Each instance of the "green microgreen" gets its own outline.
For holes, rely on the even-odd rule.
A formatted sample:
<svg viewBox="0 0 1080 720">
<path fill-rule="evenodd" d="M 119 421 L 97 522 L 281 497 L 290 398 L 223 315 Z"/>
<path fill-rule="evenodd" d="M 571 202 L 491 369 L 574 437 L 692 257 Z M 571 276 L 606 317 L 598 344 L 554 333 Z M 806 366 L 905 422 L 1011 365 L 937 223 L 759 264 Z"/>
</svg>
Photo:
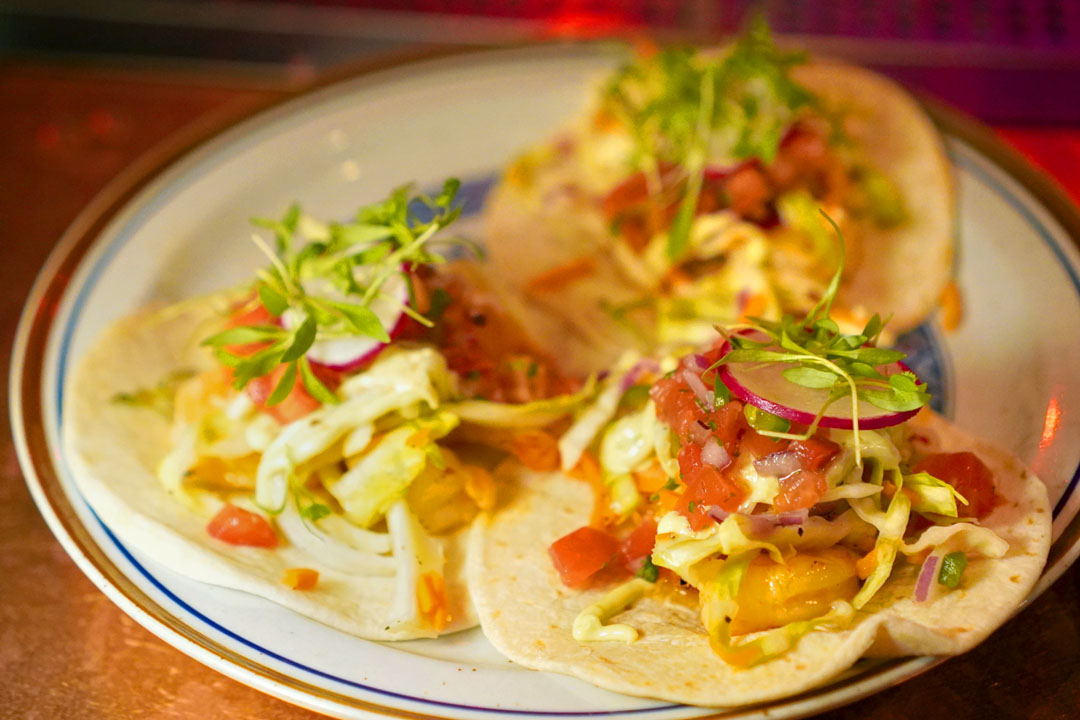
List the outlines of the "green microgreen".
<svg viewBox="0 0 1080 720">
<path fill-rule="evenodd" d="M 604 105 L 628 130 L 635 144 L 634 165 L 644 173 L 652 201 L 668 200 L 661 177 L 662 168 L 676 167 L 682 198 L 668 234 L 667 255 L 672 262 L 680 262 L 688 246 L 691 221 L 695 213 L 707 163 L 716 158 L 729 165 L 753 159 L 769 164 L 775 157 L 784 134 L 802 108 L 817 104 L 814 95 L 791 78 L 791 68 L 805 61 L 804 54 L 782 51 L 774 44 L 767 22 L 760 16 L 753 20 L 744 34 L 725 52 L 711 57 L 685 48 L 670 48 L 622 67 L 608 81 L 603 98 Z"/>
<path fill-rule="evenodd" d="M 758 432 L 773 437 L 803 440 L 813 435 L 828 407 L 834 402 L 845 399 L 850 400 L 856 464 L 861 465 L 858 401 L 862 400 L 889 412 L 906 412 L 925 406 L 932 396 L 910 371 L 885 375 L 878 368 L 905 359 L 905 353 L 875 346 L 887 321 L 875 314 L 858 333 L 843 333 L 829 315 L 838 290 L 845 260 L 844 243 L 839 227 L 824 211 L 819 211 L 833 228 L 839 247 L 839 264 L 824 295 L 801 322 L 786 313 L 778 322 L 752 317 L 746 328 L 757 331 L 755 338 L 718 328 L 730 343 L 731 349 L 709 369 L 731 363 L 778 363 L 789 365 L 782 373 L 785 380 L 804 387 L 829 391 L 826 400 L 808 429 L 800 434 L 766 427 Z"/>
<path fill-rule="evenodd" d="M 337 397 L 315 374 L 306 355 L 316 340 L 347 336 L 362 336 L 386 343 L 391 338 L 372 306 L 390 280 L 399 276 L 408 285 L 410 302 L 401 305 L 402 312 L 427 327 L 433 326 L 449 300 L 435 291 L 429 318 L 409 306 L 416 303 L 409 269 L 420 265 L 445 263 L 445 258 L 433 249 L 430 242 L 437 232 L 458 218 L 461 209 L 452 205 L 460 184 L 457 179 L 448 179 L 437 196 L 416 195 L 409 186 L 398 187 L 383 201 L 360 208 L 350 222 L 324 224 L 304 215 L 297 203 L 289 207 L 281 219 L 253 218 L 252 225 L 272 232 L 273 246 L 256 233 L 251 238 L 270 263 L 257 273 L 255 288 L 258 301 L 275 319 L 288 315 L 288 324 L 238 326 L 216 333 L 203 341 L 222 363 L 233 369 L 234 388 L 241 389 L 254 379 L 268 374 L 281 365 L 287 366 L 268 398 L 268 406 L 283 402 L 298 381 L 320 403 L 336 403 Z M 416 202 L 427 207 L 430 218 L 422 221 L 414 210 Z"/>
</svg>

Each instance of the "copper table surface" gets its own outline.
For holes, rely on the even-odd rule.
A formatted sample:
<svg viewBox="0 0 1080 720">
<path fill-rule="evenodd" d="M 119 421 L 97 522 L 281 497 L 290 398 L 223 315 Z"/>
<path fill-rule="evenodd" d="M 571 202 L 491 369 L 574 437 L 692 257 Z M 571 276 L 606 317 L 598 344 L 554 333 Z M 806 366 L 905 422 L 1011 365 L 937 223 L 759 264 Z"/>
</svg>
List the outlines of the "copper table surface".
<svg viewBox="0 0 1080 720">
<path fill-rule="evenodd" d="M 8 415 L 3 414 L 0 508 L 0 718 L 304 718 L 316 716 L 226 678 L 167 645 L 125 615 L 82 574 L 53 537 L 32 502 L 16 460 Z M 273 100 L 285 87 L 253 76 L 168 70 L 142 71 L 8 62 L 0 67 L 0 224 L 4 257 L 0 264 L 3 358 L 3 399 L 8 400 L 7 373 L 17 318 L 35 275 L 66 226 L 101 187 L 152 145 L 193 120 Z M 1046 593 L 974 651 L 952 660 L 913 680 L 820 717 L 833 718 L 1080 718 L 1080 567 L 1072 567 Z M 1074 181 L 1077 164 L 1061 161 L 1061 151 L 1080 155 L 1080 128 L 1049 131 L 1010 130 L 1008 136 L 1037 161 L 1072 169 Z"/>
</svg>

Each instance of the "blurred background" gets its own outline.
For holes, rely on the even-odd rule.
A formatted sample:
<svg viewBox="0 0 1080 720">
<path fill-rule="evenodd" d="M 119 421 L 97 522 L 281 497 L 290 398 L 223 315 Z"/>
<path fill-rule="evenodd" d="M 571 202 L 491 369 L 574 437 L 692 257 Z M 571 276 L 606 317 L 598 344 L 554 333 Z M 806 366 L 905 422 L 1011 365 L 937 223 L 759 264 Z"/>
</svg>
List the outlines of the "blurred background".
<svg viewBox="0 0 1080 720">
<path fill-rule="evenodd" d="M 1080 127 L 1080 0 L 499 0 L 30 0 L 0 0 L 0 82 L 11 82 L 12 67 L 78 68 L 114 73 L 113 80 L 152 79 L 273 92 L 299 87 L 328 69 L 384 54 L 430 46 L 485 46 L 540 40 L 646 36 L 661 42 L 713 43 L 737 30 L 751 11 L 763 12 L 778 33 L 814 52 L 835 55 L 874 67 L 917 90 L 937 97 L 995 126 L 1002 135 L 1053 174 L 1080 200 L 1080 140 L 1057 129 Z M 125 123 L 98 112 L 92 124 L 99 136 Z M 48 142 L 57 134 L 48 127 L 34 131 Z M 46 87 L 32 84 L 39 95 Z"/>
<path fill-rule="evenodd" d="M 1075 0 L 678 0 L 114 0 L 6 0 L 0 3 L 0 50 L 8 56 L 128 66 L 181 66 L 259 76 L 268 81 L 297 81 L 332 66 L 392 50 L 424 44 L 486 45 L 556 37 L 649 36 L 662 41 L 712 42 L 737 30 L 750 10 L 764 11 L 776 31 L 811 49 L 872 65 L 915 87 L 926 90 L 992 123 L 1080 123 L 1080 3 Z"/>
</svg>

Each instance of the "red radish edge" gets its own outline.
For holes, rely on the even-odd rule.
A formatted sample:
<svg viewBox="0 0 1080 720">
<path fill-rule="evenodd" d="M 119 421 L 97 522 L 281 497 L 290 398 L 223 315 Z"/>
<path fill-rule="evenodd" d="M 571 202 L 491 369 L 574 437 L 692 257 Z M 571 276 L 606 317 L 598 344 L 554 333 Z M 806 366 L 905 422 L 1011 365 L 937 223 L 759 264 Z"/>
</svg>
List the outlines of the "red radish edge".
<svg viewBox="0 0 1080 720">
<path fill-rule="evenodd" d="M 730 364 L 725 364 L 718 367 L 721 379 L 735 397 L 773 415 L 807 426 L 813 423 L 816 414 L 788 406 L 764 397 L 752 391 L 741 383 L 735 376 Z M 859 429 L 874 430 L 899 424 L 915 416 L 919 409 L 894 413 L 885 411 L 881 414 L 859 418 Z M 852 430 L 854 426 L 853 419 L 825 414 L 819 422 L 819 427 L 837 429 Z M 726 355 L 731 349 L 730 341 L 726 341 L 721 349 L 721 356 Z M 902 361 L 895 364 L 906 372 L 912 372 Z M 849 398 L 836 402 L 850 402 Z"/>
<path fill-rule="evenodd" d="M 352 336 L 315 342 L 308 352 L 309 361 L 313 364 L 333 371 L 346 373 L 358 369 L 378 355 L 387 344 L 368 337 Z M 356 355 L 342 362 L 329 362 L 325 359 L 326 351 L 332 344 L 356 347 Z M 386 330 L 391 341 L 401 333 L 404 328 L 407 317 L 402 307 L 397 307 L 392 327 Z M 402 306 L 409 302 L 408 285 L 402 281 L 397 300 Z"/>
<path fill-rule="evenodd" d="M 370 342 L 372 347 L 353 360 L 342 363 L 326 363 L 310 358 L 311 365 L 317 365 L 338 372 L 350 372 L 359 368 L 379 354 L 388 344 L 376 341 L 369 338 L 349 338 L 349 340 L 360 340 Z M 387 332 L 392 342 L 403 330 L 407 317 L 403 311 L 398 317 L 393 327 Z"/>
</svg>

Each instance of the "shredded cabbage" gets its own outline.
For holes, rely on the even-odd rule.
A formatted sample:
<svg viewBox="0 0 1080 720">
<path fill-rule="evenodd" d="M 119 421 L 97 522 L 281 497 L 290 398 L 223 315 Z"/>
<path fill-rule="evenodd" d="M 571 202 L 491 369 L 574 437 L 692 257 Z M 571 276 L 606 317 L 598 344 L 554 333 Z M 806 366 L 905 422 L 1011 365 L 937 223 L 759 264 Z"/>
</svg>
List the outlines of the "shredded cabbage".
<svg viewBox="0 0 1080 720">
<path fill-rule="evenodd" d="M 696 531 L 691 528 L 686 517 L 673 511 L 662 517 L 658 524 L 656 541 L 651 558 L 655 565 L 671 569 L 693 585 L 694 565 L 718 554 L 732 556 L 752 550 L 766 550 L 776 562 L 783 562 L 783 555 L 777 545 L 748 537 L 749 521 L 744 515 L 732 514 L 721 523 Z"/>
<path fill-rule="evenodd" d="M 592 403 L 584 409 L 571 426 L 559 439 L 558 446 L 560 453 L 562 470 L 567 471 L 575 467 L 587 448 L 616 414 L 624 390 L 621 384 L 624 375 L 639 359 L 638 353 L 628 352 L 622 355 L 613 373 L 604 383 L 603 388 Z"/>
<path fill-rule="evenodd" d="M 512 428 L 536 428 L 548 425 L 573 411 L 594 394 L 596 390 L 596 377 L 590 377 L 583 388 L 576 393 L 558 396 L 553 398 L 520 404 L 512 404 L 473 399 L 445 405 L 444 408 L 454 413 L 464 422 L 487 427 Z"/>
<path fill-rule="evenodd" d="M 391 504 L 386 513 L 387 526 L 392 540 L 393 558 L 397 565 L 395 590 L 389 614 L 388 628 L 394 631 L 408 632 L 421 637 L 436 637 L 441 628 L 433 627 L 422 611 L 419 602 L 419 584 L 425 574 L 433 573 L 442 579 L 445 561 L 441 544 L 424 530 L 416 517 L 409 509 L 405 500 L 401 499 Z"/>
<path fill-rule="evenodd" d="M 958 499 L 966 505 L 967 501 L 953 486 L 926 473 L 916 473 L 903 476 L 904 487 L 911 497 L 912 501 L 912 511 L 923 513 L 933 513 L 954 518 L 958 516 L 958 512 L 956 503 Z"/>
<path fill-rule="evenodd" d="M 331 448 L 337 441 L 349 434 L 373 432 L 374 421 L 394 411 L 404 416 L 417 414 L 423 406 L 437 408 L 450 376 L 442 356 L 431 348 L 413 350 L 385 351 L 368 370 L 346 380 L 341 389 L 342 402 L 335 405 L 325 405 L 286 426 L 265 449 L 257 471 L 255 499 L 257 504 L 266 511 L 276 513 L 284 507 L 295 469 Z"/>
<path fill-rule="evenodd" d="M 457 417 L 450 413 L 440 411 L 431 416 L 407 422 L 383 436 L 355 465 L 333 482 L 326 484 L 326 488 L 340 503 L 347 518 L 360 527 L 367 528 L 380 518 L 394 502 L 403 497 L 410 484 L 426 468 L 433 452 L 438 452 L 435 441 L 449 433 L 458 423 Z"/>
</svg>

